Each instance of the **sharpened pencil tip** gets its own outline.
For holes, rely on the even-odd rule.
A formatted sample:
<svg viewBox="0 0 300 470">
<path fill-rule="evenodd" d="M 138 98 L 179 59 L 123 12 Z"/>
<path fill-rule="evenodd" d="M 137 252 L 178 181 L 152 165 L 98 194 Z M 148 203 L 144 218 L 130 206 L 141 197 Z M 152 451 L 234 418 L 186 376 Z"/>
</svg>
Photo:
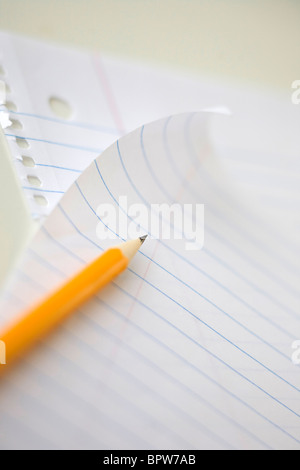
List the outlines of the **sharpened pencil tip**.
<svg viewBox="0 0 300 470">
<path fill-rule="evenodd" d="M 142 244 L 143 244 L 148 236 L 149 235 L 145 235 L 141 237 L 140 236 L 140 240 Z"/>
</svg>

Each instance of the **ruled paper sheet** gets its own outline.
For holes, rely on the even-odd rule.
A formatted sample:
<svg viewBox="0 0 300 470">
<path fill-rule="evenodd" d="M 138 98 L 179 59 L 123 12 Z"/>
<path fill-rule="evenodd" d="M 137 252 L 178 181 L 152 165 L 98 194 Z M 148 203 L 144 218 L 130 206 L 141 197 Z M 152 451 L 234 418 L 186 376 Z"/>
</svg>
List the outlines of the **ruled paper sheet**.
<svg viewBox="0 0 300 470">
<path fill-rule="evenodd" d="M 299 368 L 291 362 L 292 343 L 299 335 L 299 241 L 288 233 L 278 219 L 272 220 L 266 211 L 237 186 L 225 161 L 216 153 L 208 136 L 209 118 L 208 113 L 190 113 L 169 117 L 144 126 L 121 138 L 92 163 L 65 194 L 36 237 L 9 288 L 1 305 L 1 324 L 61 282 L 112 244 L 111 240 L 99 240 L 95 231 L 101 221 L 97 213 L 98 205 L 108 203 L 118 208 L 119 197 L 126 194 L 130 203 L 205 203 L 205 245 L 201 251 L 185 251 L 185 240 L 158 240 L 149 238 L 126 272 L 79 311 L 0 383 L 1 448 L 186 449 L 243 449 L 300 449 L 300 387 Z"/>
<path fill-rule="evenodd" d="M 33 217 L 42 220 L 50 213 L 68 188 L 98 155 L 119 137 L 148 122 L 173 114 L 221 106 L 229 107 L 233 114 L 229 124 L 221 122 L 215 142 L 220 147 L 218 151 L 226 161 L 234 178 L 256 194 L 261 204 L 281 217 L 293 232 L 300 233 L 299 203 L 300 199 L 299 171 L 299 106 L 292 105 L 290 88 L 280 95 L 264 89 L 252 89 L 241 84 L 228 82 L 209 77 L 195 77 L 176 70 L 166 70 L 83 50 L 75 50 L 0 31 L 0 80 L 6 83 L 6 105 L 0 105 L 0 114 L 4 115 L 9 110 L 10 119 L 20 122 L 5 130 L 16 169 Z M 70 119 L 59 119 L 49 108 L 49 99 L 54 96 L 63 99 L 70 105 L 72 112 Z M 31 157 L 35 167 L 24 165 L 23 157 Z M 38 205 L 37 195 L 46 199 L 48 205 Z M 40 180 L 40 186 L 33 185 L 32 176 Z"/>
</svg>

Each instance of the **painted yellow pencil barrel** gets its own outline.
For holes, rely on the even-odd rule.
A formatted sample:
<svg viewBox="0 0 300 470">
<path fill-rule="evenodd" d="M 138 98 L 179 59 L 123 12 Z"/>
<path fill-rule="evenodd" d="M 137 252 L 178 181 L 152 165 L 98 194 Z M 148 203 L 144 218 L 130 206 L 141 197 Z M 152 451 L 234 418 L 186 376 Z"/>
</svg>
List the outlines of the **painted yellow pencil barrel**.
<svg viewBox="0 0 300 470">
<path fill-rule="evenodd" d="M 130 260 L 137 252 L 144 240 L 145 239 L 140 239 L 126 242 L 118 247 L 110 249 L 67 282 L 58 290 L 54 292 L 41 302 L 32 308 L 22 313 L 22 315 L 0 333 L 0 354 L 1 352 L 1 344 L 4 344 L 7 365 L 9 365 L 19 356 L 47 333 L 54 328 L 73 312 L 93 296 L 126 269 Z"/>
</svg>

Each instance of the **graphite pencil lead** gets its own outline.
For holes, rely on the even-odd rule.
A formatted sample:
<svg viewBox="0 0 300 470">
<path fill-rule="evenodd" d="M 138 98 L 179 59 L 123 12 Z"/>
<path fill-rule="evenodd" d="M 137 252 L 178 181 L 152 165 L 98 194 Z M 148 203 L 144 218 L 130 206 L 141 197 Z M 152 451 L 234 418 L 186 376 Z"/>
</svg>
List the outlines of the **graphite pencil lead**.
<svg viewBox="0 0 300 470">
<path fill-rule="evenodd" d="M 141 237 L 140 238 L 141 243 L 143 244 L 148 236 L 147 234 Z"/>
</svg>

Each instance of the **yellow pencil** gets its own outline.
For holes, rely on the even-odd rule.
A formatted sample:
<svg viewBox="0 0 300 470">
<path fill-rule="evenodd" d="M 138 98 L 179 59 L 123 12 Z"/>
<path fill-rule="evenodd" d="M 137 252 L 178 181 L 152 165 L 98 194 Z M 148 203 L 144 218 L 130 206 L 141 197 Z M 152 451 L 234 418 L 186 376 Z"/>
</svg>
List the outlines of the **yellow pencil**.
<svg viewBox="0 0 300 470">
<path fill-rule="evenodd" d="M 126 269 L 129 263 L 146 239 L 146 235 L 136 240 L 132 240 L 125 242 L 118 246 L 110 249 L 103 254 L 74 277 L 68 281 L 60 288 L 31 309 L 25 311 L 22 315 L 0 332 L 0 340 L 5 344 L 6 350 L 6 365 L 0 366 L 0 372 L 4 372 L 9 365 L 18 357 L 29 348 L 38 340 L 60 323 L 75 310 Z"/>
</svg>

